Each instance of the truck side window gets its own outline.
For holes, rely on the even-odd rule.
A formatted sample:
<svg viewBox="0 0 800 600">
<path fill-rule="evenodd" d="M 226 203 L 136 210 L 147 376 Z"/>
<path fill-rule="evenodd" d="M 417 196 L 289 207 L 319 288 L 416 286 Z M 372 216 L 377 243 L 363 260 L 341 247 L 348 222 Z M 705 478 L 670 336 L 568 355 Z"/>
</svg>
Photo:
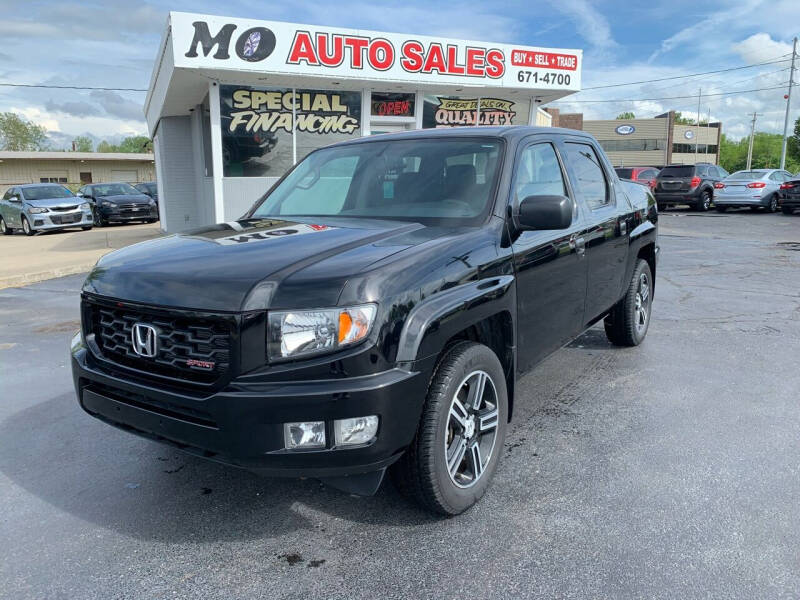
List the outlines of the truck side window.
<svg viewBox="0 0 800 600">
<path fill-rule="evenodd" d="M 527 147 L 523 152 L 520 159 L 516 176 L 514 191 L 516 202 L 520 202 L 529 196 L 546 195 L 566 195 L 566 190 L 563 175 L 553 146 L 548 143 L 539 143 Z"/>
<path fill-rule="evenodd" d="M 590 209 L 594 210 L 610 204 L 609 190 L 605 174 L 595 151 L 593 147 L 587 144 L 568 142 L 565 145 L 568 158 L 576 177 L 573 183 L 585 200 Z"/>
</svg>

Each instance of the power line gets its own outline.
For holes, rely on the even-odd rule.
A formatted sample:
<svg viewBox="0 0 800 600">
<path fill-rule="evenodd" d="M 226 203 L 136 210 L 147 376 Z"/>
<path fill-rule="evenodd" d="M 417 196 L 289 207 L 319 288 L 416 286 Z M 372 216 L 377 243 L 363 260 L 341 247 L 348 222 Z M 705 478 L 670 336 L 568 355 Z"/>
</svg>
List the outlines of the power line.
<svg viewBox="0 0 800 600">
<path fill-rule="evenodd" d="M 0 83 L 0 86 L 5 87 L 30 88 L 59 89 L 82 90 L 87 90 L 92 91 L 96 90 L 101 91 L 143 92 L 147 92 L 147 89 L 131 88 L 118 88 L 100 87 L 78 86 L 55 85 L 33 84 Z"/>
<path fill-rule="evenodd" d="M 791 59 L 782 58 L 792 53 L 788 53 L 777 57 L 773 60 L 753 64 L 692 74 L 659 78 L 654 79 L 597 86 L 583 88 L 582 91 L 620 87 L 648 83 L 688 78 L 706 75 L 715 74 L 751 68 L 784 62 L 787 62 Z"/>
<path fill-rule="evenodd" d="M 605 100 L 601 99 L 581 100 L 566 99 L 557 101 L 567 103 L 621 103 L 643 101 L 654 101 L 696 98 L 698 95 L 685 95 L 683 96 L 660 97 L 648 98 L 609 99 Z M 704 94 L 703 97 L 732 95 L 779 89 L 785 88 L 786 82 L 783 85 L 745 90 L 740 90 L 729 92 L 725 92 L 709 94 Z"/>
</svg>

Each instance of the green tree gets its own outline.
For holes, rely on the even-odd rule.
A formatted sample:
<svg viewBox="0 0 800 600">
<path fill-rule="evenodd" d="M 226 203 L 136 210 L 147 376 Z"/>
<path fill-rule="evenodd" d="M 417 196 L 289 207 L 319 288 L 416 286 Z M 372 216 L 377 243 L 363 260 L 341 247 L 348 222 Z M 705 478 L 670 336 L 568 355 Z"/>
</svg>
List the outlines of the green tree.
<svg viewBox="0 0 800 600">
<path fill-rule="evenodd" d="M 793 135 L 789 136 L 787 143 L 787 169 L 789 169 L 789 161 L 800 165 L 800 117 L 798 117 L 795 122 L 793 131 Z"/>
<path fill-rule="evenodd" d="M 627 111 L 619 114 L 616 118 L 618 120 L 625 120 L 634 119 L 636 118 L 634 113 L 629 111 Z"/>
<path fill-rule="evenodd" d="M 77 136 L 73 141 L 73 150 L 77 152 L 93 152 L 93 143 L 91 139 L 87 136 Z"/>
<path fill-rule="evenodd" d="M 5 112 L 0 114 L 0 149 L 10 151 L 37 151 L 46 148 L 47 132 L 45 127 L 34 123 L 14 113 Z"/>
<path fill-rule="evenodd" d="M 782 135 L 773 133 L 756 132 L 753 141 L 751 168 L 779 168 L 782 143 Z M 731 141 L 723 133 L 720 144 L 720 164 L 727 170 L 731 172 L 746 169 L 747 165 L 747 154 L 749 142 L 749 135 L 737 141 Z M 791 156 L 787 153 L 786 169 L 793 173 L 800 170 L 800 161 Z"/>
<path fill-rule="evenodd" d="M 111 153 L 119 151 L 118 146 L 112 144 L 104 140 L 99 142 L 96 149 L 96 152 L 101 153 Z"/>
<path fill-rule="evenodd" d="M 131 137 L 127 137 L 120 143 L 118 151 L 128 153 L 138 153 L 153 152 L 153 147 L 152 141 L 149 137 L 143 136 L 133 136 Z"/>
</svg>

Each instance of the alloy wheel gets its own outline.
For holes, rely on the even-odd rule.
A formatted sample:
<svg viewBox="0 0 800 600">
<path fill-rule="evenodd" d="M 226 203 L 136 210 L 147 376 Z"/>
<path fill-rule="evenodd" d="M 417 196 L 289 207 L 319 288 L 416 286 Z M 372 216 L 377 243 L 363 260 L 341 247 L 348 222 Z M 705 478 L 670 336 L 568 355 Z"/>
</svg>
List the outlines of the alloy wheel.
<svg viewBox="0 0 800 600">
<path fill-rule="evenodd" d="M 768 211 L 769 209 L 769 212 L 773 213 L 777 211 L 777 199 L 775 195 L 773 195 L 770 200 L 769 206 Z"/>
<path fill-rule="evenodd" d="M 1 216 L 0 219 L 0 233 L 5 234 L 6 234 L 7 230 L 7 227 L 5 222 L 3 218 Z"/>
<path fill-rule="evenodd" d="M 29 235 L 31 230 L 29 221 L 25 218 L 23 216 L 22 222 L 24 234 Z"/>
<path fill-rule="evenodd" d="M 639 282 L 636 295 L 634 308 L 635 314 L 635 325 L 638 333 L 642 333 L 646 328 L 649 316 L 650 300 L 650 286 L 648 276 L 644 273 L 640 273 Z"/>
<path fill-rule="evenodd" d="M 469 488 L 479 480 L 490 461 L 495 450 L 497 436 L 498 418 L 497 391 L 491 378 L 485 371 L 474 371 L 464 378 L 452 399 L 448 415 L 444 449 L 447 468 L 450 479 L 458 488 Z"/>
</svg>

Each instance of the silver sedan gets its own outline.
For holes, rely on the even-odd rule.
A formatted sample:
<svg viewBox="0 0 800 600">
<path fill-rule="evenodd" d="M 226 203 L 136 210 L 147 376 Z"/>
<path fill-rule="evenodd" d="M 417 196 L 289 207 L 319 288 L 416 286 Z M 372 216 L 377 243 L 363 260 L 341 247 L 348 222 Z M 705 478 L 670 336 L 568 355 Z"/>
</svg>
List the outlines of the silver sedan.
<svg viewBox="0 0 800 600">
<path fill-rule="evenodd" d="M 787 171 L 775 169 L 750 169 L 736 172 L 715 184 L 714 197 L 714 203 L 718 211 L 723 212 L 729 208 L 740 206 L 747 206 L 754 210 L 763 209 L 769 212 L 776 212 L 778 205 L 778 191 L 782 183 L 791 179 L 792 175 Z"/>
</svg>

